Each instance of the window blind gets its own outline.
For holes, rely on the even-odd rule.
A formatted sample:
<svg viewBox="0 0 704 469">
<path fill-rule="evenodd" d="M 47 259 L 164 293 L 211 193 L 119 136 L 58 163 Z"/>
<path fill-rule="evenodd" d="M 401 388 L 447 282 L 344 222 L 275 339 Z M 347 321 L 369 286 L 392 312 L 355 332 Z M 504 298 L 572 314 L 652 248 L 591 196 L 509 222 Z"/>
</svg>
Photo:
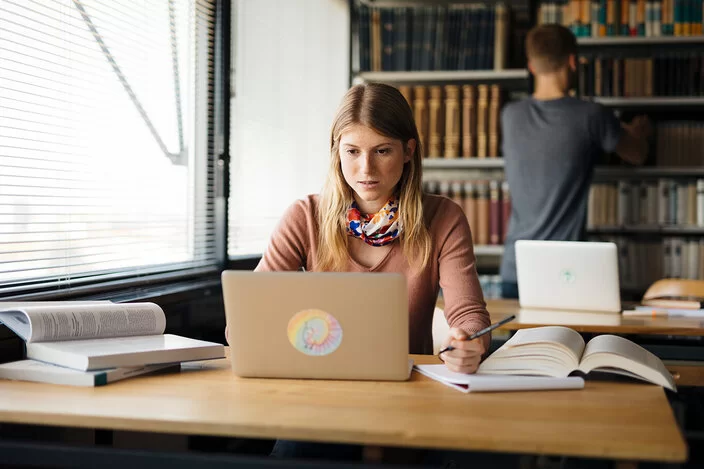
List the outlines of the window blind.
<svg viewBox="0 0 704 469">
<path fill-rule="evenodd" d="M 62 289 L 112 279 L 206 268 L 216 263 L 213 181 L 213 64 L 215 8 L 213 0 L 0 0 L 0 295 L 12 295 L 40 288 Z"/>
</svg>

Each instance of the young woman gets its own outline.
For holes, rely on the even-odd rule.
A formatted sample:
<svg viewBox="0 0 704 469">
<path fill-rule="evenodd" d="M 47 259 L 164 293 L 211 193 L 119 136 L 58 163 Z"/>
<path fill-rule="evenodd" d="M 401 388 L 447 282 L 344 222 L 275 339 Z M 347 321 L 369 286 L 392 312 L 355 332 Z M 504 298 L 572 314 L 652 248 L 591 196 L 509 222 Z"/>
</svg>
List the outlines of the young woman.
<svg viewBox="0 0 704 469">
<path fill-rule="evenodd" d="M 352 87 L 345 95 L 333 123 L 330 142 L 331 157 L 328 178 L 321 194 L 308 196 L 289 207 L 272 236 L 269 245 L 256 271 L 295 271 L 304 268 L 308 271 L 399 272 L 406 276 L 409 296 L 409 353 L 433 354 L 432 320 L 439 287 L 443 292 L 446 318 L 451 329 L 445 344 L 456 348 L 440 356 L 451 371 L 474 373 L 490 342 L 490 335 L 471 341 L 462 340 L 468 335 L 489 325 L 489 318 L 477 275 L 470 228 L 462 209 L 448 198 L 422 193 L 422 149 L 411 109 L 397 88 L 381 84 L 364 84 Z M 364 292 L 348 292 L 361 298 Z"/>
</svg>

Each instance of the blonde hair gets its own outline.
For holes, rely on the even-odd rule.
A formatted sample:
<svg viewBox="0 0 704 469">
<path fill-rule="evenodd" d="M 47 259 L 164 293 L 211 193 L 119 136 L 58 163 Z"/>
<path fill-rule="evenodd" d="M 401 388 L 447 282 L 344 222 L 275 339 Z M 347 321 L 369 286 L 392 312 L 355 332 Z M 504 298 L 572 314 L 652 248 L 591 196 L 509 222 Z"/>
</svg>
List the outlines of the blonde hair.
<svg viewBox="0 0 704 469">
<path fill-rule="evenodd" d="M 404 229 L 399 239 L 403 251 L 410 264 L 418 271 L 424 270 L 430 259 L 431 249 L 431 239 L 424 222 L 422 183 L 422 150 L 417 129 L 410 106 L 398 90 L 388 85 L 372 83 L 353 86 L 345 95 L 333 121 L 330 144 L 331 156 L 328 176 L 320 198 L 318 213 L 319 228 L 319 245 L 315 269 L 322 271 L 341 271 L 346 266 L 348 255 L 348 242 L 346 230 L 346 217 L 348 209 L 354 200 L 352 188 L 346 183 L 342 171 L 339 150 L 340 136 L 352 125 L 361 124 L 384 136 L 402 141 L 406 152 L 409 140 L 414 139 L 417 145 L 410 161 L 405 164 L 396 190 L 399 200 L 399 215 Z"/>
</svg>

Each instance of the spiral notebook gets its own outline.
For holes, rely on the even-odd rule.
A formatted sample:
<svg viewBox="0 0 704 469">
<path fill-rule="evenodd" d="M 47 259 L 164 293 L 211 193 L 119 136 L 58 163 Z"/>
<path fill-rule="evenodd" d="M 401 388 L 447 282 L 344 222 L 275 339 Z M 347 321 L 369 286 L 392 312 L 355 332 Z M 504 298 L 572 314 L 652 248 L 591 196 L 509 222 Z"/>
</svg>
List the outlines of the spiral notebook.
<svg viewBox="0 0 704 469">
<path fill-rule="evenodd" d="M 418 372 L 430 378 L 464 393 L 477 392 L 492 392 L 546 390 L 584 389 L 584 380 L 580 377 L 571 377 L 559 378 L 535 376 L 505 376 L 455 373 L 451 371 L 443 364 L 436 365 L 417 365 L 413 368 Z"/>
</svg>

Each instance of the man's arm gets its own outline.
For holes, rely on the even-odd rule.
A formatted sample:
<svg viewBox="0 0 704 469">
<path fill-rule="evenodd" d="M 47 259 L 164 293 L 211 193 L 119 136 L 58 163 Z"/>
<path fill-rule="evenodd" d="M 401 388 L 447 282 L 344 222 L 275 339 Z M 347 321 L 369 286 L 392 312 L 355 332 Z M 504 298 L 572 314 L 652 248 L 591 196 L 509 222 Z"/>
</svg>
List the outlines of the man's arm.
<svg viewBox="0 0 704 469">
<path fill-rule="evenodd" d="M 637 116 L 629 123 L 621 123 L 622 131 L 617 145 L 615 151 L 622 160 L 635 165 L 639 165 L 643 164 L 647 156 L 648 150 L 648 138 L 652 133 L 652 126 L 647 116 Z"/>
</svg>

